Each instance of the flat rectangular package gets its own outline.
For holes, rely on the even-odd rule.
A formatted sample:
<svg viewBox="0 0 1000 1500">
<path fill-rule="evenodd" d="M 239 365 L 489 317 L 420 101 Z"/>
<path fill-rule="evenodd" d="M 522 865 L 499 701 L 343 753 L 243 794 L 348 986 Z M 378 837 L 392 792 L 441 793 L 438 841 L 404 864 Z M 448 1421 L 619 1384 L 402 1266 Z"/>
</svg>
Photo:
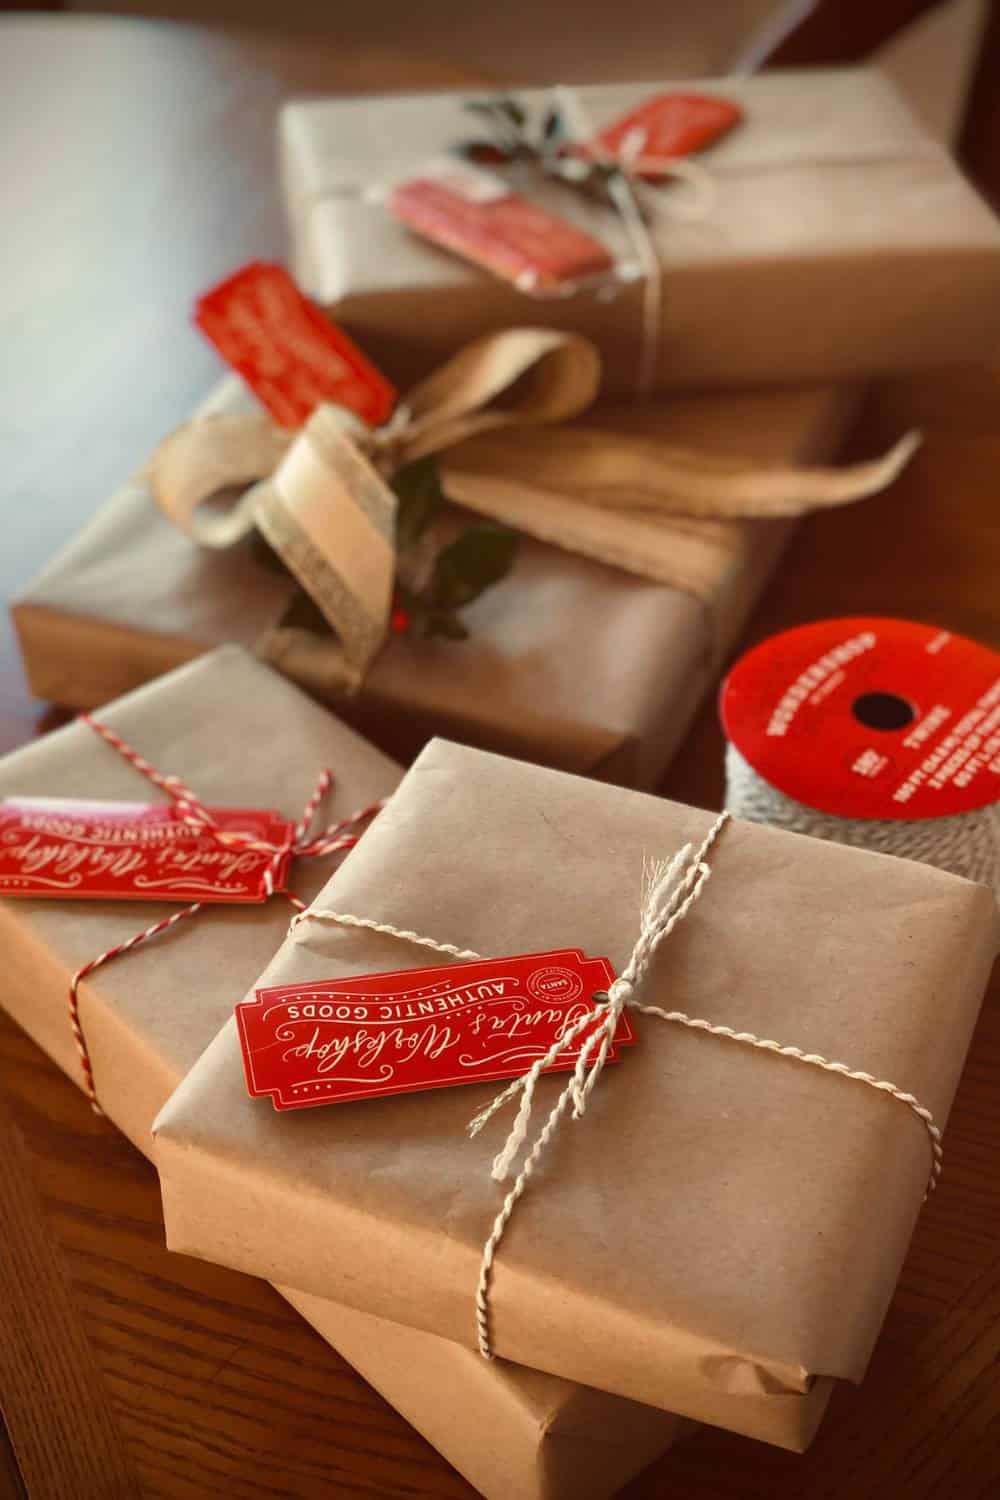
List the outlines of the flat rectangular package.
<svg viewBox="0 0 1000 1500">
<path fill-rule="evenodd" d="M 298 280 L 380 360 L 391 349 L 399 372 L 414 379 L 480 332 L 532 321 L 579 330 L 597 342 L 604 359 L 606 392 L 634 393 L 644 333 L 655 342 L 654 389 L 696 389 L 810 381 L 847 381 L 992 356 L 1000 329 L 1000 224 L 947 152 L 919 123 L 889 80 L 876 69 L 846 68 L 777 72 L 678 85 L 738 102 L 744 122 L 694 159 L 708 174 L 712 203 L 699 218 L 683 217 L 684 186 L 644 189 L 663 290 L 651 331 L 640 279 L 620 284 L 612 298 L 584 288 L 569 296 L 534 298 L 408 232 L 385 208 L 388 188 L 482 130 L 463 93 L 304 99 L 285 105 L 279 130 L 284 190 Z M 514 189 L 592 233 L 628 265 L 636 259 L 622 225 L 613 212 L 565 186 L 521 170 L 509 174 Z M 679 87 L 667 81 L 579 87 L 575 105 L 595 131 L 654 93 Z M 553 99 L 550 90 L 532 89 L 518 96 L 536 120 Z"/>
<path fill-rule="evenodd" d="M 833 1379 L 862 1379 L 928 1184 L 932 1155 L 925 1125 L 901 1101 L 836 1074 L 633 1011 L 637 1042 L 599 1081 L 582 1120 L 565 1119 L 518 1205 L 494 1262 L 489 1319 L 496 1354 L 730 1429 L 800 1449 L 810 1438 Z M 510 1122 L 503 1114 L 471 1141 L 465 1128 L 499 1086 L 475 1085 L 283 1113 L 248 1095 L 235 1023 L 228 1024 L 165 1107 L 155 1127 L 169 1245 L 476 1346 L 476 1288 L 485 1242 L 511 1182 L 492 1182 L 490 1167 Z M 842 1062 L 913 1093 L 944 1127 L 1000 934 L 992 892 L 929 867 L 735 820 L 718 837 L 705 893 L 654 956 L 640 999 Z M 714 814 L 435 740 L 407 774 L 389 807 L 316 901 L 273 960 L 261 984 L 305 984 L 442 963 L 406 933 L 498 958 L 568 948 L 608 958 L 619 975 L 637 938 L 645 862 L 704 839 Z M 532 1132 L 545 1120 L 564 1079 L 540 1079 Z"/>
<path fill-rule="evenodd" d="M 453 1343 L 295 1291 L 284 1293 L 302 1315 L 490 1500 L 603 1500 L 670 1445 L 677 1423 L 671 1415 L 506 1363 L 491 1365 Z M 393 791 L 401 770 L 267 667 L 232 646 L 181 669 L 101 711 L 100 717 L 165 772 L 181 775 L 208 803 L 273 806 L 297 817 L 321 766 L 329 764 L 337 779 L 325 810 L 332 819 Z M 277 897 L 265 906 L 212 907 L 166 940 L 143 945 L 96 972 L 81 988 L 81 1018 L 94 1068 L 97 1095 L 106 1113 L 145 1155 L 151 1154 L 150 1124 L 160 1106 L 232 1012 L 233 1001 L 271 957 L 287 928 L 291 908 Z M 177 907 L 134 903 L 0 899 L 0 942 L 6 963 L 1 1004 L 76 1084 L 82 1080 L 66 1007 L 69 978 L 79 965 Z M 0 760 L 0 797 L 52 795 L 149 801 L 159 794 L 89 728 L 78 722 Z M 330 872 L 328 861 L 295 869 L 291 887 L 306 900 Z"/>
<path fill-rule="evenodd" d="M 667 765 L 780 556 L 789 532 L 789 522 L 679 522 L 680 551 L 702 576 L 698 589 L 654 583 L 524 537 L 513 572 L 465 612 L 470 638 L 461 643 L 390 636 L 357 697 L 335 701 L 338 711 L 389 752 L 408 761 L 434 733 L 626 784 L 653 785 Z M 124 486 L 11 605 L 32 692 L 42 698 L 77 708 L 89 708 L 217 645 L 234 641 L 266 658 L 321 699 L 331 700 L 336 664 L 333 638 L 283 624 L 298 590 L 289 576 L 268 566 L 249 543 L 223 552 L 200 548 L 160 513 L 141 474 Z M 851 393 L 821 389 L 679 400 L 615 414 L 634 431 L 652 422 L 663 435 L 689 446 L 783 462 L 824 460 L 834 451 L 855 403 Z M 203 410 L 229 410 L 250 400 L 235 376 L 223 383 Z"/>
</svg>

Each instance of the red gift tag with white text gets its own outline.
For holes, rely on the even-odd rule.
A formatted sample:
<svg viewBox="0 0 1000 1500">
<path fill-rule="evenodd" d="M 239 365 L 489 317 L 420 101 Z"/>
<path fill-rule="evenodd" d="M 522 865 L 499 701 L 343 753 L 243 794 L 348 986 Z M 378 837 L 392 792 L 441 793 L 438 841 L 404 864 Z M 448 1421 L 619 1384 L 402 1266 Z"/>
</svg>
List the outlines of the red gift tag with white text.
<svg viewBox="0 0 1000 1500">
<path fill-rule="evenodd" d="M 612 155 L 619 155 L 624 149 L 629 156 L 671 158 L 686 156 L 705 148 L 733 128 L 743 117 L 742 108 L 730 100 L 715 96 L 682 92 L 661 94 L 649 98 L 602 129 L 595 137 L 595 144 Z M 659 174 L 653 168 L 640 174 L 644 177 L 655 180 Z"/>
<path fill-rule="evenodd" d="M 886 820 L 913 820 L 972 812 L 1000 800 L 1000 654 L 962 636 L 929 625 L 880 617 L 854 617 L 811 623 L 770 638 L 738 660 L 724 683 L 719 697 L 726 736 L 765 781 L 806 806 L 841 817 Z"/>
<path fill-rule="evenodd" d="M 502 178 L 460 162 L 431 163 L 412 179 L 397 185 L 387 201 L 390 212 L 415 232 L 529 292 L 553 291 L 611 272 L 614 258 L 600 241 L 563 218 L 511 191 Z"/>
<path fill-rule="evenodd" d="M 267 899 L 264 877 L 274 857 L 273 849 L 246 848 L 246 839 L 279 847 L 287 842 L 294 826 L 276 812 L 256 809 L 208 808 L 223 834 L 242 836 L 230 843 L 187 826 L 173 805 L 26 797 L 0 800 L 0 896 L 188 902 L 253 903 Z M 287 856 L 275 874 L 273 890 L 283 890 L 288 864 Z"/>
<path fill-rule="evenodd" d="M 281 265 L 253 261 L 201 297 L 196 305 L 195 322 L 227 361 L 236 370 L 275 419 L 286 427 L 300 427 L 323 401 L 349 408 L 372 427 L 386 421 L 397 399 L 395 389 L 347 335 L 302 294 Z"/>
<path fill-rule="evenodd" d="M 575 949 L 317 982 L 259 988 L 254 1000 L 235 1007 L 248 1090 L 253 1096 L 271 1096 L 275 1109 L 285 1110 L 519 1077 L 577 1020 L 592 1011 L 596 1027 L 602 1015 L 593 997 L 613 983 L 614 973 L 606 958 L 587 959 Z M 571 1070 L 593 1028 L 587 1027 L 548 1071 Z M 617 1048 L 635 1042 L 631 1024 L 622 1015 L 607 1061 L 617 1061 Z"/>
</svg>

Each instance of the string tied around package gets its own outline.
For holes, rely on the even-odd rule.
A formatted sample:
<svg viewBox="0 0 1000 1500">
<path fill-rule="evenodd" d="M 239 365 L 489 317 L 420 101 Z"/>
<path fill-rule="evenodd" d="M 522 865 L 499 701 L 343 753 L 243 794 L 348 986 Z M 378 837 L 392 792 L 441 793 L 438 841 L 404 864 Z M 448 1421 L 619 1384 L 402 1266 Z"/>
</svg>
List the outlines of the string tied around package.
<svg viewBox="0 0 1000 1500">
<path fill-rule="evenodd" d="M 78 719 L 170 799 L 182 823 L 226 848 L 257 852 L 270 857 L 261 879 L 266 899 L 279 891 L 300 912 L 306 909 L 299 897 L 279 884 L 279 875 L 289 859 L 319 858 L 350 849 L 357 844 L 365 827 L 381 810 L 387 799 L 381 799 L 316 832 L 311 831 L 321 804 L 335 782 L 331 770 L 324 767 L 297 823 L 291 824 L 285 841 L 274 844 L 248 833 L 220 827 L 212 813 L 178 776 L 164 775 L 111 728 L 85 712 Z M 205 902 L 187 904 L 81 965 L 72 976 L 68 990 L 69 1016 L 86 1094 L 95 1114 L 104 1115 L 97 1096 L 92 1063 L 80 1015 L 80 983 L 96 969 L 203 911 Z"/>
<path fill-rule="evenodd" d="M 639 931 L 628 960 L 607 991 L 596 996 L 598 1025 L 593 1011 L 581 1015 L 525 1073 L 511 1082 L 468 1124 L 469 1135 L 477 1135 L 508 1102 L 521 1095 L 518 1110 L 505 1142 L 492 1162 L 492 1179 L 505 1182 L 521 1157 L 518 1172 L 496 1215 L 483 1248 L 475 1294 L 476 1342 L 483 1358 L 493 1359 L 490 1295 L 494 1264 L 507 1226 L 570 1106 L 573 1120 L 581 1120 L 605 1066 L 622 1013 L 627 1009 L 828 1072 L 890 1096 L 909 1110 L 927 1132 L 931 1158 L 926 1193 L 936 1186 L 943 1164 L 942 1134 L 931 1112 L 915 1096 L 887 1080 L 811 1051 L 650 1003 L 646 995 L 653 956 L 702 897 L 713 872 L 708 858 L 732 816 L 725 810 L 714 821 L 700 845 L 685 844 L 672 858 L 648 867 L 641 904 Z M 483 954 L 366 916 L 313 906 L 295 915 L 289 932 L 312 920 L 382 934 L 462 960 L 479 960 Z M 525 1154 L 538 1080 L 591 1026 L 571 1074 Z"/>
<path fill-rule="evenodd" d="M 661 258 L 647 221 L 647 213 L 643 197 L 643 176 L 652 173 L 660 180 L 672 177 L 692 190 L 686 198 L 673 200 L 666 214 L 681 221 L 694 222 L 708 217 L 715 201 L 715 187 L 710 171 L 699 163 L 678 157 L 649 153 L 646 129 L 637 126 L 630 130 L 615 153 L 594 145 L 594 134 L 578 91 L 560 84 L 553 92 L 568 124 L 570 142 L 586 148 L 601 164 L 614 168 L 605 178 L 609 200 L 621 223 L 636 258 L 641 288 L 640 337 L 635 383 L 636 397 L 646 399 L 653 392 L 662 331 L 663 303 Z"/>
</svg>

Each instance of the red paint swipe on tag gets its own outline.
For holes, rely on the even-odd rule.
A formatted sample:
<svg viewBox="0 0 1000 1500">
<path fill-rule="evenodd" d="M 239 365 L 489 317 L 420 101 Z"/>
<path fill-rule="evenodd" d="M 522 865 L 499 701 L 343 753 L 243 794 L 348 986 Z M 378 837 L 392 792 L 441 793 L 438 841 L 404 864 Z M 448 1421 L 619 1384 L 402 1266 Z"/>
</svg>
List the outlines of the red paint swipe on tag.
<svg viewBox="0 0 1000 1500">
<path fill-rule="evenodd" d="M 280 424 L 293 428 L 302 425 L 321 402 L 330 402 L 347 408 L 375 427 L 387 419 L 395 405 L 396 391 L 351 339 L 298 290 L 288 273 L 279 265 L 254 261 L 199 298 L 194 321 Z"/>
<path fill-rule="evenodd" d="M 635 154 L 640 157 L 682 157 L 704 149 L 730 130 L 742 119 L 742 110 L 737 104 L 724 98 L 690 93 L 669 93 L 651 97 L 601 130 L 594 143 L 615 156 L 634 142 Z M 662 174 L 652 170 L 641 174 L 652 181 Z"/>
<path fill-rule="evenodd" d="M 16 798 L 0 801 L 0 896 L 13 897 L 224 903 L 254 903 L 267 899 L 264 877 L 274 852 L 230 845 L 185 826 L 173 805 L 48 798 Z M 208 810 L 224 832 L 241 834 L 270 845 L 282 846 L 290 836 L 293 825 L 275 812 L 255 809 L 213 808 Z M 276 874 L 274 890 L 283 890 L 289 864 L 287 857 Z"/>
<path fill-rule="evenodd" d="M 587 959 L 577 950 L 558 951 L 364 976 L 342 980 L 262 988 L 236 1011 L 248 1090 L 254 1096 L 271 1096 L 276 1110 L 288 1110 L 521 1076 L 581 1016 L 592 1010 L 596 1022 L 601 1014 L 592 996 L 611 985 L 615 974 L 606 958 Z M 592 1028 L 588 1027 L 548 1072 L 572 1069 Z M 617 1061 L 617 1048 L 635 1042 L 631 1024 L 622 1016 L 607 1061 Z"/>
<path fill-rule="evenodd" d="M 614 263 L 608 249 L 597 239 L 565 220 L 509 190 L 501 178 L 458 163 L 427 169 L 426 173 L 397 186 L 387 202 L 392 214 L 420 235 L 530 292 L 552 290 L 610 272 Z"/>
</svg>

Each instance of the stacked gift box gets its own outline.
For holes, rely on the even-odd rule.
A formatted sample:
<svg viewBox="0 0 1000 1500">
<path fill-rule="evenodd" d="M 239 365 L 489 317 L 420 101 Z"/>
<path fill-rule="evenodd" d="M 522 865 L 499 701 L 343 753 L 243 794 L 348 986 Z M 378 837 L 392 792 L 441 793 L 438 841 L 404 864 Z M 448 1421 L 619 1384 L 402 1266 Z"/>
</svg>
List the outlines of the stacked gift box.
<svg viewBox="0 0 1000 1500">
<path fill-rule="evenodd" d="M 776 71 L 772 74 L 687 86 L 684 91 L 723 98 L 743 108 L 745 119 L 701 156 L 712 182 L 709 211 L 689 220 L 666 199 L 652 226 L 663 283 L 653 388 L 667 390 L 846 380 L 968 359 L 981 348 L 995 286 L 996 221 L 942 146 L 924 130 L 894 87 L 875 69 Z M 297 272 L 304 287 L 355 332 L 374 355 L 414 379 L 476 333 L 525 320 L 524 300 L 517 291 L 408 235 L 383 207 L 384 191 L 449 146 L 477 133 L 461 93 L 378 100 L 307 100 L 286 105 L 281 124 L 283 183 L 293 229 Z M 601 347 L 608 391 L 633 394 L 642 321 L 641 283 L 633 279 L 610 300 L 596 294 L 534 302 L 543 321 L 589 334 Z M 609 245 L 619 262 L 632 254 L 623 226 L 588 197 L 569 195 L 558 183 L 531 183 L 532 196 Z M 573 99 L 595 132 L 656 92 L 645 83 L 580 87 Z M 518 95 L 537 117 L 549 106 L 548 90 Z"/>
<path fill-rule="evenodd" d="M 672 1415 L 512 1365 L 491 1366 L 458 1345 L 298 1290 L 281 1288 L 295 1307 L 486 1494 L 528 1497 L 610 1493 L 669 1444 L 677 1425 Z M 323 815 L 337 819 L 393 792 L 401 769 L 272 671 L 237 647 L 227 647 L 159 679 L 101 711 L 100 721 L 153 763 L 170 768 L 210 803 L 279 807 L 297 816 L 321 767 L 329 766 L 336 778 Z M 105 965 L 80 987 L 80 1016 L 101 1109 L 148 1156 L 153 1117 L 232 1012 L 233 998 L 253 983 L 281 943 L 292 910 L 276 898 L 263 907 L 218 905 L 166 938 Z M 81 965 L 176 909 L 158 902 L 0 900 L 7 970 L 4 1007 L 76 1083 L 84 1083 L 67 1009 L 68 981 Z M 44 797 L 56 786 L 61 797 L 133 802 L 148 790 L 137 770 L 80 721 L 6 757 L 0 766 L 0 797 Z M 324 880 L 323 866 L 299 864 L 290 887 L 301 899 L 310 900 Z M 625 1445 L 591 1438 L 594 1423 L 629 1435 Z M 219 734 L 219 713 L 226 715 L 227 735 Z"/>
<path fill-rule="evenodd" d="M 708 892 L 657 959 L 643 996 L 682 996 L 686 1013 L 730 1031 L 727 1037 L 637 1014 L 637 1047 L 598 1087 L 583 1119 L 563 1128 L 504 1241 L 492 1281 L 489 1338 L 498 1355 L 796 1449 L 810 1441 L 835 1379 L 861 1379 L 936 1161 L 923 1121 L 900 1099 L 833 1072 L 732 1042 L 734 1029 L 904 1085 L 941 1129 L 950 1106 L 1000 932 L 993 893 L 940 871 L 747 824 L 729 824 L 717 842 Z M 248 1095 L 235 1021 L 229 1021 L 166 1106 L 153 1130 L 172 1247 L 352 1303 L 475 1348 L 475 1292 L 484 1243 L 505 1191 L 489 1168 L 506 1130 L 494 1125 L 470 1143 L 464 1128 L 497 1090 L 479 1085 L 349 1107 L 280 1115 Z M 436 740 L 421 754 L 382 815 L 266 968 L 259 985 L 301 990 L 361 974 L 427 967 L 422 938 L 480 954 L 530 954 L 570 946 L 608 957 L 622 975 L 642 917 L 644 852 L 698 848 L 715 815 Z M 538 1117 L 544 1122 L 565 1080 L 542 1081 Z M 240 1204 L 250 1190 L 260 1217 L 249 1236 Z"/>
<path fill-rule="evenodd" d="M 271 661 L 401 759 L 411 757 L 433 732 L 568 769 L 650 787 L 661 775 L 765 584 L 788 538 L 789 523 L 779 520 L 714 527 L 728 533 L 726 551 L 708 556 L 707 597 L 636 576 L 525 536 L 512 572 L 465 611 L 470 637 L 461 644 L 391 635 L 357 694 L 345 697 L 332 680 L 336 645 L 331 635 L 287 624 L 299 591 L 288 573 L 274 571 L 247 540 L 229 551 L 201 549 L 169 522 L 156 505 L 143 475 L 124 486 L 15 602 L 14 613 L 32 689 L 42 697 L 85 710 L 223 642 L 236 641 Z M 676 441 L 724 453 L 748 449 L 763 461 L 790 462 L 824 458 L 832 452 L 853 407 L 853 393 L 821 388 L 805 391 L 690 398 L 664 405 L 653 420 Z M 213 394 L 205 413 L 245 408 L 251 401 L 231 378 Z"/>
<path fill-rule="evenodd" d="M 483 1492 L 497 1500 L 608 1496 L 672 1442 L 682 1416 L 800 1451 L 812 1440 L 836 1381 L 862 1379 L 928 1185 L 998 939 L 996 903 L 984 888 L 924 866 L 730 821 L 649 796 L 740 634 L 800 514 L 884 486 L 910 451 L 852 470 L 829 468 L 865 378 L 989 351 L 1000 276 L 1000 231 L 992 214 L 881 76 L 851 68 L 697 85 L 697 95 L 731 114 L 684 183 L 629 183 L 650 219 L 637 237 L 611 205 L 515 161 L 515 190 L 609 249 L 611 277 L 544 298 L 416 236 L 391 205 L 424 160 L 470 143 L 470 101 L 459 95 L 295 102 L 280 119 L 283 178 L 301 286 L 350 336 L 346 359 L 372 360 L 405 395 L 365 423 L 328 424 L 330 405 L 282 422 L 260 380 L 227 378 L 183 427 L 21 594 L 13 609 L 30 683 L 39 696 L 97 714 L 8 757 L 0 766 L 0 797 L 149 803 L 165 791 L 182 822 L 213 808 L 268 808 L 297 819 L 321 767 L 334 773 L 313 814 L 348 831 L 317 852 L 301 829 L 281 856 L 300 916 L 292 923 L 275 862 L 255 904 L 212 904 L 173 926 L 171 903 L 75 899 L 66 884 L 1 901 L 11 1014 L 160 1169 L 170 1247 L 265 1277 Z M 281 1111 L 258 1093 L 232 1006 L 389 973 L 404 989 L 434 965 L 559 953 L 608 962 L 608 989 L 584 997 L 616 1038 L 608 1064 L 531 1080 L 469 1141 L 466 1128 L 503 1087 L 495 1080 Z M 503 420 L 437 445 L 444 495 L 520 534 L 511 567 L 414 630 L 397 564 L 400 457 L 422 461 L 422 401 L 438 422 L 499 410 Z M 530 156 L 533 129 L 572 129 L 565 154 L 664 90 L 618 84 L 503 102 Z M 547 426 L 504 427 L 519 399 L 536 419 L 552 354 L 590 391 Z M 541 331 L 542 355 L 504 383 L 499 404 L 464 398 L 498 357 Z M 207 545 L 191 518 L 203 498 L 242 489 L 224 545 Z M 659 910 L 645 883 L 648 859 L 667 861 Z M 469 517 L 451 510 L 437 517 L 445 547 Z M 342 520 L 318 569 L 326 506 Z"/>
</svg>

